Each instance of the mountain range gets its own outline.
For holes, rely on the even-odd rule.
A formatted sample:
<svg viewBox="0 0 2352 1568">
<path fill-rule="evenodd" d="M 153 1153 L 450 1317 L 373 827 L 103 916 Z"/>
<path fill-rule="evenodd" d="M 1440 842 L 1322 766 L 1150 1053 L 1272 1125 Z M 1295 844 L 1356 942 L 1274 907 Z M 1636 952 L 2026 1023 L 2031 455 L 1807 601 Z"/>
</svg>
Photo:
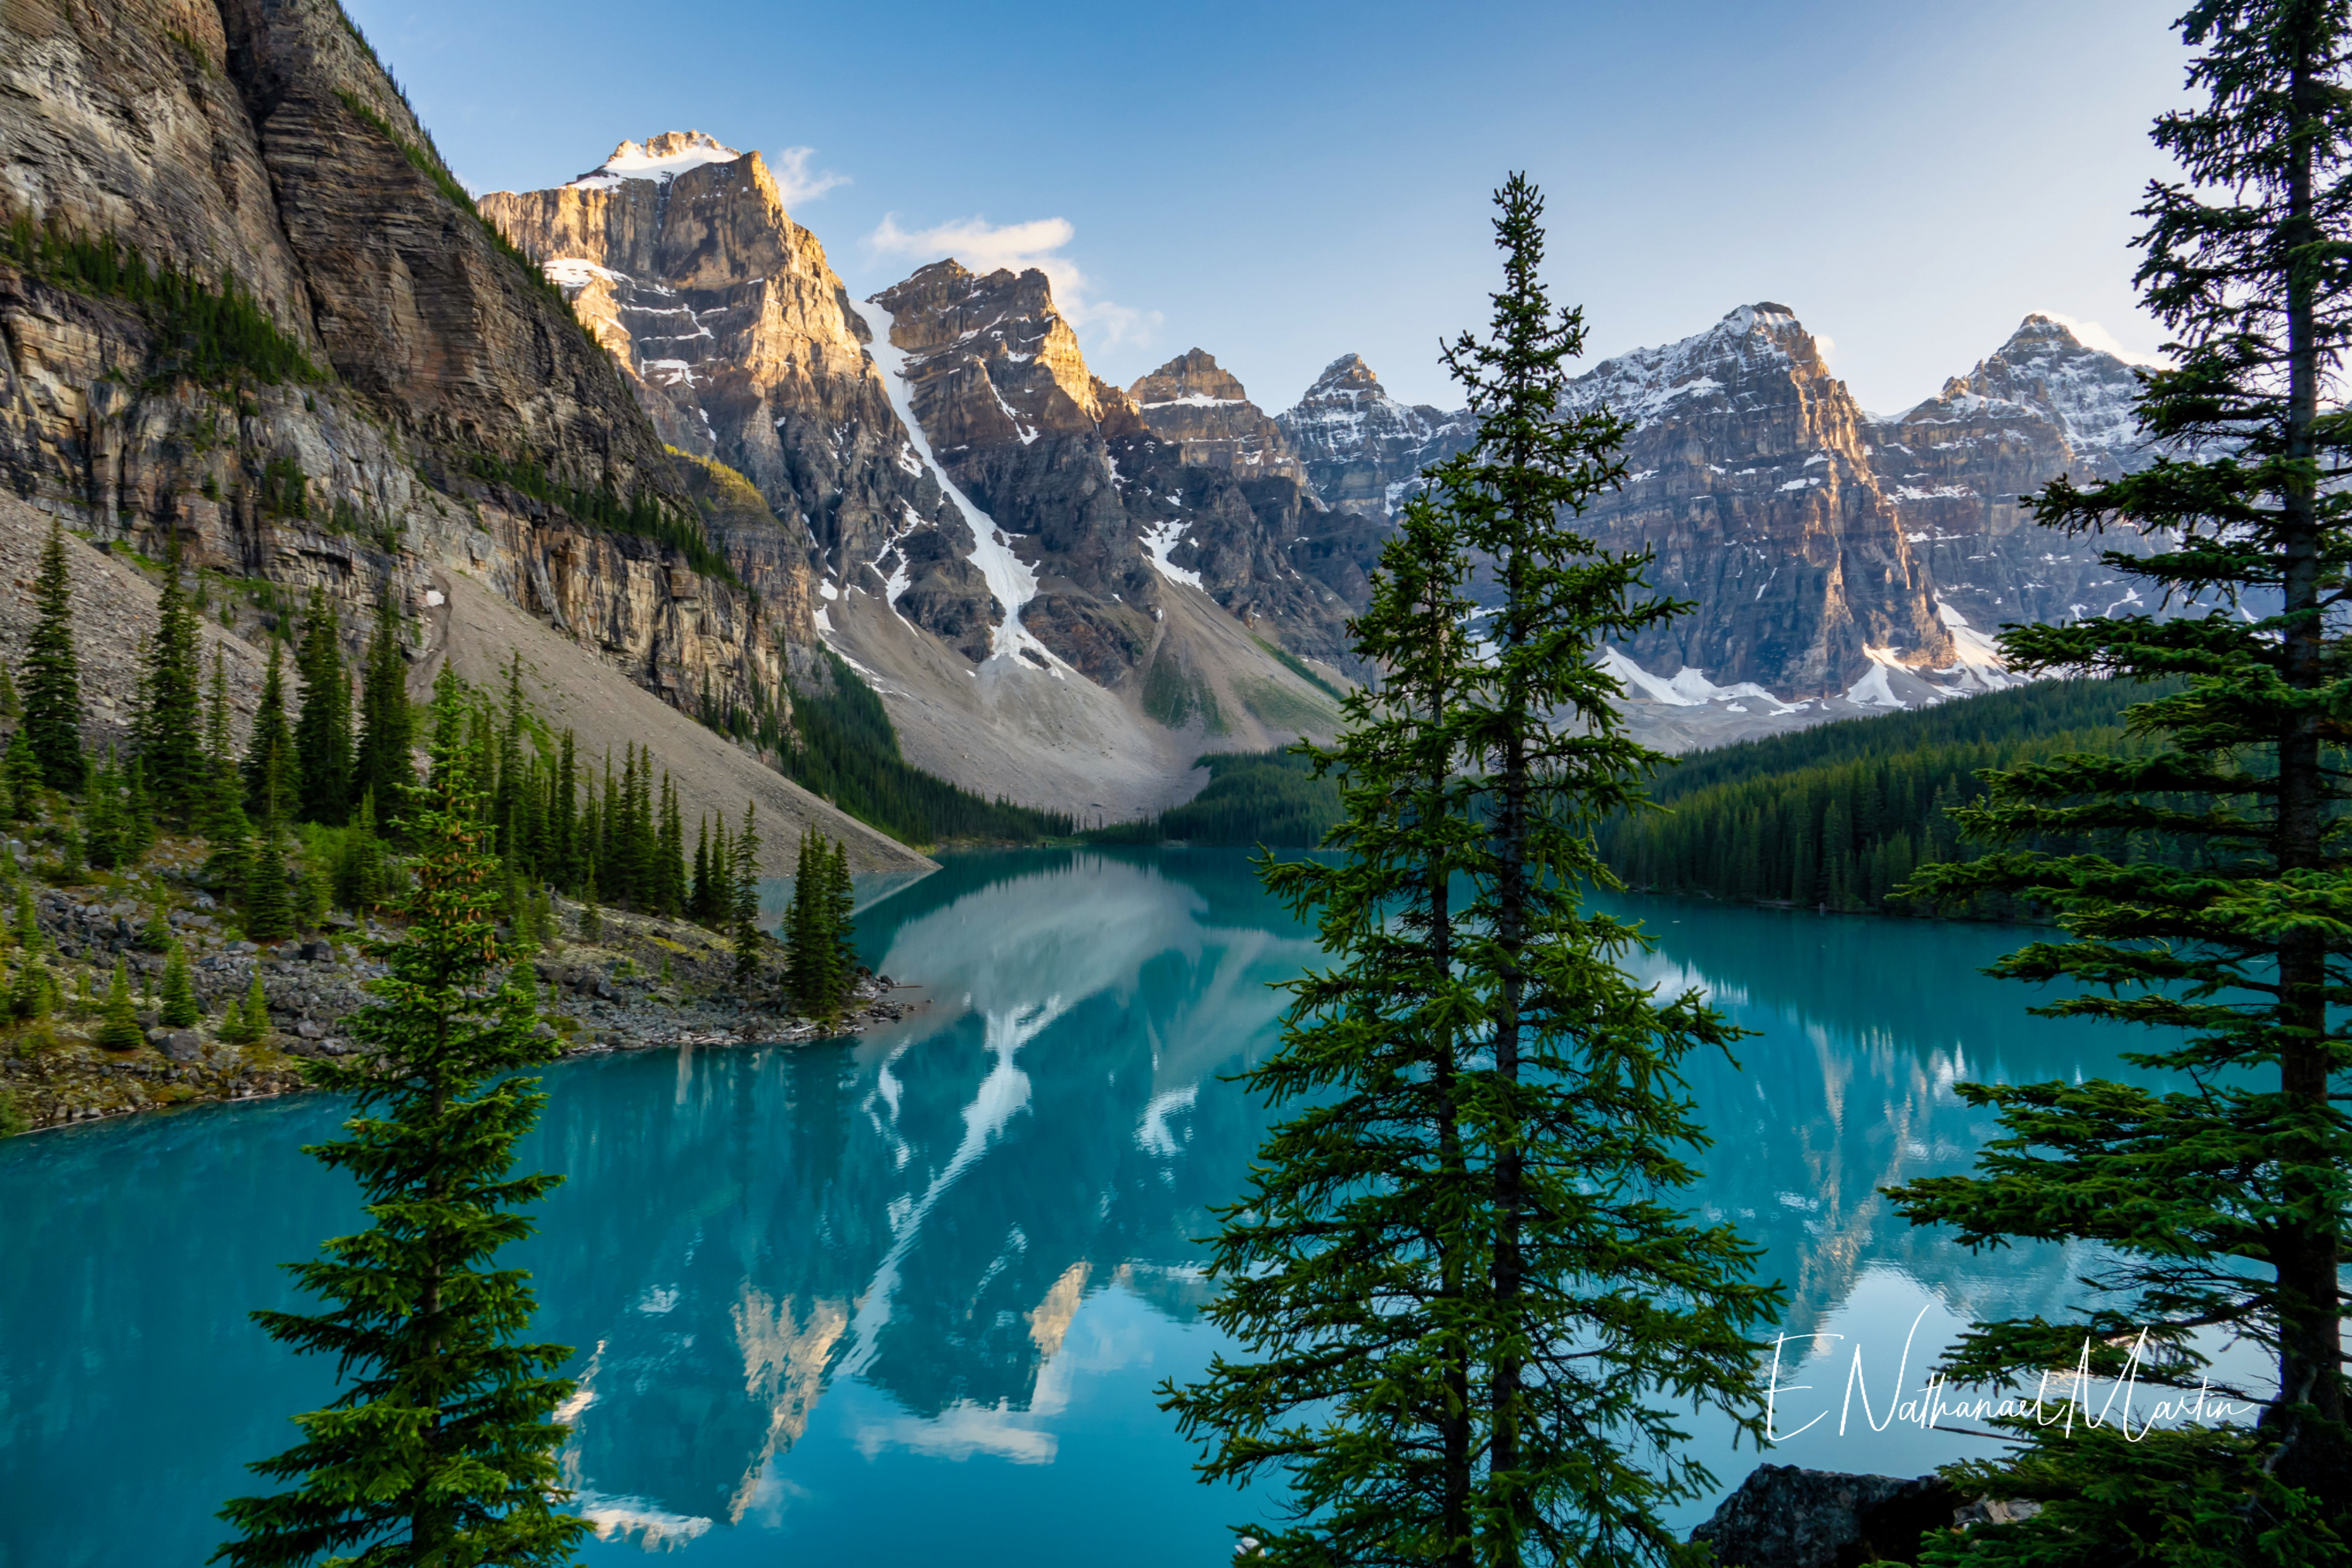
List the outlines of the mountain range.
<svg viewBox="0 0 2352 1568">
<path fill-rule="evenodd" d="M 469 198 L 360 35 L 333 6 L 128 0 L 114 27 L 37 5 L 0 40 L 0 163 L 13 247 L 0 268 L 0 457 L 11 527 L 60 516 L 94 541 L 160 555 L 167 537 L 221 574 L 340 600 L 355 629 L 387 592 L 408 612 L 419 679 L 446 654 L 433 640 L 450 574 L 474 580 L 604 672 L 691 714 L 779 714 L 847 678 L 878 694 L 908 763 L 980 793 L 1092 816 L 1137 816 L 1184 794 L 1197 752 L 1330 733 L 1355 664 L 1346 626 L 1418 470 L 1468 443 L 1469 414 L 1397 403 L 1359 357 L 1342 354 L 1287 409 L 1270 414 L 1199 347 L 1121 389 L 1095 376 L 1045 274 L 934 263 L 866 300 L 853 299 L 760 158 L 691 130 L 632 141 L 562 186 Z M 1629 418 L 1626 483 L 1573 525 L 1612 547 L 1653 550 L 1655 584 L 1696 609 L 1612 656 L 1642 731 L 1673 746 L 2000 685 L 1987 634 L 2000 622 L 2095 612 L 2123 596 L 2091 547 L 2032 524 L 2017 498 L 2059 472 L 2103 478 L 2136 465 L 2132 369 L 2040 316 L 1937 395 L 1890 419 L 1861 411 L 1790 310 L 1755 303 L 1679 342 L 1610 359 L 1577 380 L 1570 398 Z M 300 374 L 192 368 L 176 324 L 105 268 L 59 261 L 65 239 L 137 250 L 140 265 L 237 298 L 306 367 Z M 803 820 L 838 820 L 824 802 L 795 796 Z"/>
</svg>

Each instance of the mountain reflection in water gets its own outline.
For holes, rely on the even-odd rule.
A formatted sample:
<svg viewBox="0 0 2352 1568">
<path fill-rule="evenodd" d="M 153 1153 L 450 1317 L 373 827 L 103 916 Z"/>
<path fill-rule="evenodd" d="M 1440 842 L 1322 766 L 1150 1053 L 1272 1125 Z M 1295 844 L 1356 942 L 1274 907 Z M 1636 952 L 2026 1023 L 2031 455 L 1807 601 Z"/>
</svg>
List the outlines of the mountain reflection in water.
<svg viewBox="0 0 2352 1568">
<path fill-rule="evenodd" d="M 965 857 L 860 915 L 865 959 L 929 998 L 928 1008 L 884 1034 L 818 1046 L 646 1053 L 566 1064 L 547 1073 L 551 1103 L 525 1163 L 566 1174 L 515 1260 L 535 1271 L 541 1335 L 579 1347 L 564 1473 L 604 1533 L 592 1560 L 674 1549 L 712 1564 L 803 1550 L 1006 1564 L 1112 1541 L 1139 1566 L 1219 1562 L 1260 1500 L 1198 1487 L 1151 1385 L 1197 1370 L 1216 1347 L 1199 1268 L 1213 1206 L 1234 1196 L 1267 1118 L 1227 1076 L 1272 1047 L 1285 997 L 1271 986 L 1316 960 L 1312 937 L 1263 893 L 1241 854 L 1045 852 Z M 238 1464 L 286 1446 L 285 1414 L 324 1400 L 331 1371 L 269 1346 L 242 1313 L 294 1300 L 275 1266 L 355 1223 L 348 1186 L 295 1152 L 338 1120 L 331 1102 L 309 1099 L 47 1133 L 1 1147 L 0 1566 L 198 1560 L 220 1536 L 211 1510 L 250 1484 Z M 1662 942 L 1645 973 L 1665 985 L 1703 984 L 1747 1027 L 1740 1065 L 1696 1063 L 1692 1086 L 1717 1139 L 1696 1201 L 1767 1245 L 1763 1271 L 1792 1288 L 1786 1333 L 1838 1332 L 1829 1399 L 1859 1342 L 1881 1408 L 1913 1316 L 1927 1308 L 1908 1380 L 1958 1321 L 1991 1307 L 2055 1308 L 2071 1269 L 2054 1247 L 1974 1259 L 1893 1219 L 1877 1186 L 1965 1164 L 1991 1125 L 1951 1096 L 1952 1079 L 2111 1072 L 2115 1037 L 2022 1015 L 2029 994 L 1976 974 L 2017 932 L 1630 902 Z M 1833 1417 L 1775 1458 L 1826 1467 L 1915 1472 L 1968 1443 L 1938 1433 L 1835 1434 Z M 1698 1436 L 1730 1481 L 1755 1460 L 1702 1426 Z"/>
</svg>

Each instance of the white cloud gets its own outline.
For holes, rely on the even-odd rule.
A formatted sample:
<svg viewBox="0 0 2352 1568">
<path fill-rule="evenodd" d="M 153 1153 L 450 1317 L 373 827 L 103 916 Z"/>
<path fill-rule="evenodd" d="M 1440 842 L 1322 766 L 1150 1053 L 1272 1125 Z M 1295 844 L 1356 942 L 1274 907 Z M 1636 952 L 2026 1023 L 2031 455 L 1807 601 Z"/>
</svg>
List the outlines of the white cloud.
<svg viewBox="0 0 2352 1568">
<path fill-rule="evenodd" d="M 777 184 L 787 210 L 817 199 L 834 188 L 852 183 L 850 177 L 828 171 L 812 174 L 808 167 L 815 150 L 805 146 L 793 146 L 764 154 L 764 158 Z"/>
<path fill-rule="evenodd" d="M 1814 334 L 1814 342 L 1817 352 L 1825 363 L 1833 356 L 1837 350 L 1836 341 L 1828 334 Z"/>
<path fill-rule="evenodd" d="M 1062 252 L 1075 239 L 1075 226 L 1060 216 L 996 226 L 977 216 L 913 231 L 899 227 L 895 214 L 887 216 L 864 242 L 877 256 L 902 258 L 922 263 L 950 257 L 975 273 L 983 274 L 1001 268 L 1019 271 L 1034 268 L 1045 273 L 1052 285 L 1056 305 L 1075 327 L 1090 330 L 1103 348 L 1147 342 L 1162 320 L 1160 311 L 1140 310 L 1094 296 L 1094 282 Z"/>
<path fill-rule="evenodd" d="M 2099 322 L 2076 319 L 2062 312 L 2046 310 L 2038 312 L 2069 330 L 2081 343 L 2089 348 L 2112 354 L 2128 363 L 2163 365 L 2170 363 L 2161 355 L 2141 353 L 2128 349 Z"/>
</svg>

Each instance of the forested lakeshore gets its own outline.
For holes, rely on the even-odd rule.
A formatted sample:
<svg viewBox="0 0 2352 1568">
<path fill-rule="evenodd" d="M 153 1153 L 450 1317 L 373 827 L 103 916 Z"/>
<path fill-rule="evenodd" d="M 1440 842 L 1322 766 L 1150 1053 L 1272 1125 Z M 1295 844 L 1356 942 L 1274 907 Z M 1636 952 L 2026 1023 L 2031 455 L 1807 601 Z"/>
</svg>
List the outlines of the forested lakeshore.
<svg viewBox="0 0 2352 1568">
<path fill-rule="evenodd" d="M 618 1047 L 733 1032 L 749 1018 L 780 1038 L 835 1025 L 859 1001 L 896 1016 L 850 955 L 849 874 L 843 847 L 813 832 L 801 845 L 802 895 L 782 941 L 761 927 L 761 829 L 753 807 L 700 817 L 689 846 L 677 787 L 645 746 L 590 757 L 572 731 L 551 728 L 525 701 L 518 662 L 498 689 L 470 686 L 445 668 L 428 709 L 408 698 L 408 658 L 389 595 L 354 662 L 333 606 L 315 594 L 305 607 L 274 603 L 250 732 L 238 744 L 222 644 L 205 656 L 207 579 L 178 562 L 113 552 L 159 586 L 141 651 L 124 742 L 90 750 L 69 541 L 53 523 L 34 578 L 36 618 L 16 667 L 0 666 L 0 824 L 17 839 L 0 858 L 0 1134 L 199 1099 L 237 1099 L 300 1088 L 318 1063 L 361 1048 L 346 1037 L 382 973 L 381 954 L 434 891 L 418 878 L 416 750 L 430 743 L 466 774 L 467 827 L 480 849 L 496 928 L 516 961 L 561 988 L 543 1022 L 566 1047 Z"/>
<path fill-rule="evenodd" d="M 2003 920 L 2037 920 L 2038 905 L 1984 891 L 1958 904 L 1930 905 L 1896 893 L 1920 867 L 1972 861 L 1985 851 L 1964 837 L 1953 814 L 1984 797 L 1984 773 L 2070 754 L 2131 756 L 2149 748 L 2126 732 L 2125 709 L 2175 691 L 2175 684 L 2078 678 L 2046 680 L 1910 712 L 1860 718 L 1690 754 L 1662 769 L 1651 788 L 1652 805 L 1616 815 L 1598 833 L 1603 858 L 1630 889 L 1833 911 Z M 2099 836 L 2097 847 L 2126 862 L 2179 852 L 2146 836 Z M 2035 847 L 2055 853 L 2093 844 L 2093 837 L 2037 840 Z"/>
<path fill-rule="evenodd" d="M 1312 761 L 1292 750 L 1207 753 L 1195 762 L 1212 773 L 1211 781 L 1193 799 L 1149 817 L 1087 831 L 1082 837 L 1097 844 L 1137 845 L 1180 841 L 1211 847 L 1315 847 L 1342 816 L 1338 779 L 1316 776 Z"/>
</svg>

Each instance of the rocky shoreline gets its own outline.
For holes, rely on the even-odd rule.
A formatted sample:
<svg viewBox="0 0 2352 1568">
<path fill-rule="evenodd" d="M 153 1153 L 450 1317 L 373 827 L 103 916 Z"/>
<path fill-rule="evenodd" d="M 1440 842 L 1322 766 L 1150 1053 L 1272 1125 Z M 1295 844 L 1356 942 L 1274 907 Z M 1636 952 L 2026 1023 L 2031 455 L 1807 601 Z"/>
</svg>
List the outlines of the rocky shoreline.
<svg viewBox="0 0 2352 1568">
<path fill-rule="evenodd" d="M 399 934 L 392 923 L 332 917 L 313 936 L 265 946 L 242 939 L 192 882 L 193 852 L 158 854 L 145 871 L 109 879 L 107 888 L 42 889 L 33 898 L 38 929 L 72 981 L 76 965 L 101 979 L 121 956 L 142 996 L 159 989 L 167 952 L 152 940 L 157 912 L 186 950 L 204 1018 L 190 1029 L 165 1029 L 152 1010 L 140 1015 L 148 1042 L 138 1050 L 109 1051 L 94 1043 L 100 1015 L 71 994 L 51 1017 L 9 1025 L 0 1047 L 0 1091 L 26 1131 L 190 1104 L 267 1098 L 310 1089 L 302 1059 L 349 1055 L 348 1017 L 370 1001 L 364 984 L 386 973 L 373 944 Z M 747 988 L 735 984 L 733 947 L 713 932 L 685 921 L 600 909 L 596 941 L 565 936 L 532 955 L 545 1029 L 566 1057 L 688 1045 L 795 1044 L 860 1034 L 923 1008 L 919 988 L 861 973 L 851 1011 L 828 1025 L 796 1016 L 785 1005 L 780 985 L 781 944 L 766 940 L 758 979 Z M 270 1028 L 259 1041 L 243 1045 L 221 1038 L 215 1028 L 228 1005 L 246 997 L 257 971 L 268 1005 Z M 555 923 L 566 933 L 581 930 L 582 906 L 556 899 Z"/>
</svg>

